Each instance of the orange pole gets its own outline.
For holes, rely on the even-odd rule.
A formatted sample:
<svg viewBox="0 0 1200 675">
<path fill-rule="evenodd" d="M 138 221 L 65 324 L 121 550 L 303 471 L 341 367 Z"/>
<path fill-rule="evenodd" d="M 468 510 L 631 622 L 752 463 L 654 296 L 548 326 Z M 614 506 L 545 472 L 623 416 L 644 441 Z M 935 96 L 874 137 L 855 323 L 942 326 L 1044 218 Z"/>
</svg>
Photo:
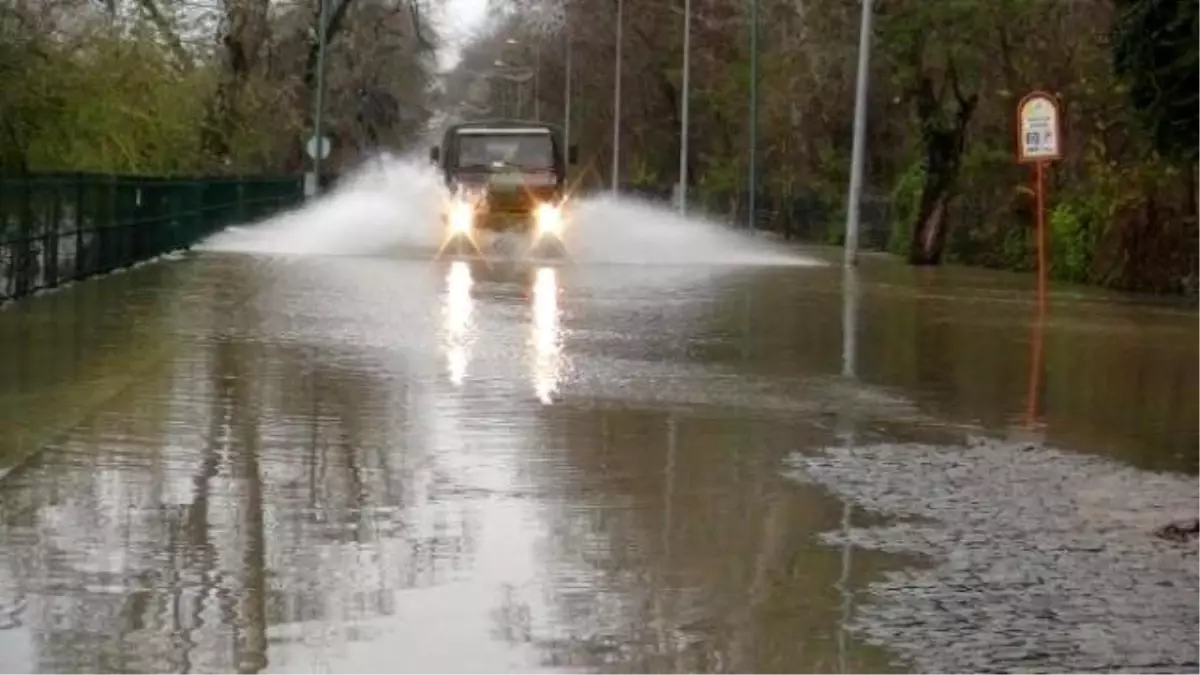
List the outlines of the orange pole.
<svg viewBox="0 0 1200 675">
<path fill-rule="evenodd" d="M 1044 365 L 1043 345 L 1047 298 L 1047 264 L 1044 207 L 1044 162 L 1038 161 L 1034 163 L 1035 172 L 1037 259 L 1037 312 L 1032 332 L 1029 383 L 1027 398 L 1027 426 L 1032 428 L 1036 422 L 1040 389 Z"/>
<path fill-rule="evenodd" d="M 1039 403 L 1039 397 L 1044 369 L 1044 346 L 1045 304 L 1039 301 L 1036 315 L 1031 332 L 1031 352 L 1029 370 L 1029 382 L 1027 396 L 1026 425 L 1030 429 L 1036 425 Z"/>
<path fill-rule="evenodd" d="M 1044 208 L 1044 162 L 1038 160 L 1035 164 L 1036 217 L 1037 239 L 1038 271 L 1038 302 L 1040 306 L 1044 306 L 1046 301 L 1047 283 L 1046 242 Z"/>
</svg>

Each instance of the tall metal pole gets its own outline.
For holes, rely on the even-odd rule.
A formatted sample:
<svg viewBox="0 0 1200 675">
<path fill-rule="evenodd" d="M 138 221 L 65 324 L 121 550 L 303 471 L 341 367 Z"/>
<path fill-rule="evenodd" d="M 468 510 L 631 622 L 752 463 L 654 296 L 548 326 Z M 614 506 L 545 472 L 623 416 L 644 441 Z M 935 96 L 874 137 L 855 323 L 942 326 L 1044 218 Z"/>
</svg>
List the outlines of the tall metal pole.
<svg viewBox="0 0 1200 675">
<path fill-rule="evenodd" d="M 749 227 L 753 230 L 756 226 L 757 206 L 756 208 L 758 182 L 757 169 L 758 101 L 758 64 L 759 0 L 751 0 L 750 107 L 749 134 L 749 193 L 748 198 L 749 220 Z"/>
<path fill-rule="evenodd" d="M 691 0 L 685 0 L 684 13 L 683 59 L 681 93 L 681 113 L 679 187 L 679 210 L 681 215 L 686 215 L 687 205 L 689 131 L 690 67 L 690 35 L 691 13 Z"/>
<path fill-rule="evenodd" d="M 619 158 L 621 111 L 621 77 L 622 55 L 622 26 L 623 0 L 617 0 L 616 31 L 616 54 L 614 92 L 613 151 L 612 149 L 611 189 L 615 194 L 619 189 Z"/>
<path fill-rule="evenodd" d="M 541 93 L 540 86 L 540 52 L 541 42 L 539 35 L 539 39 L 535 46 L 535 64 L 533 84 L 533 92 L 534 120 L 540 122 L 540 97 Z"/>
<path fill-rule="evenodd" d="M 844 264 L 848 266 L 857 264 L 860 206 L 863 180 L 867 106 L 873 6 L 873 0 L 862 0 L 862 10 L 857 71 L 856 97 L 851 172 L 847 208 L 847 216 L 844 249 Z"/>
<path fill-rule="evenodd" d="M 318 44 L 316 83 L 316 88 L 314 106 L 314 136 L 316 140 L 316 148 L 313 154 L 314 196 L 319 195 L 320 191 L 320 179 L 321 155 L 325 144 L 323 138 L 322 122 L 324 79 L 325 52 L 326 46 L 327 10 L 328 0 L 317 0 L 319 4 L 317 36 Z"/>
<path fill-rule="evenodd" d="M 853 267 L 843 267 L 843 321 L 842 325 L 843 353 L 842 376 L 853 379 L 857 377 L 857 333 L 859 316 L 860 298 L 858 270 Z"/>
<path fill-rule="evenodd" d="M 572 93 L 572 43 L 570 37 L 569 27 L 565 30 L 566 50 L 564 94 L 564 136 L 566 145 L 569 147 L 571 143 L 571 115 Z"/>
<path fill-rule="evenodd" d="M 853 267 L 843 267 L 843 315 L 842 327 L 843 349 L 842 376 L 851 382 L 857 382 L 857 332 L 859 323 L 860 301 L 858 270 Z M 834 585 L 841 597 L 840 607 L 842 620 L 837 637 L 838 659 L 841 672 L 847 672 L 846 661 L 847 648 L 846 631 L 841 627 L 849 624 L 854 593 L 847 587 L 852 568 L 852 549 L 849 534 L 851 527 L 851 508 L 848 500 L 844 503 L 841 523 L 844 540 L 841 557 L 841 573 Z M 853 407 L 845 397 L 838 415 L 837 426 L 839 430 L 838 436 L 845 448 L 853 449 L 857 443 L 856 418 Z"/>
</svg>

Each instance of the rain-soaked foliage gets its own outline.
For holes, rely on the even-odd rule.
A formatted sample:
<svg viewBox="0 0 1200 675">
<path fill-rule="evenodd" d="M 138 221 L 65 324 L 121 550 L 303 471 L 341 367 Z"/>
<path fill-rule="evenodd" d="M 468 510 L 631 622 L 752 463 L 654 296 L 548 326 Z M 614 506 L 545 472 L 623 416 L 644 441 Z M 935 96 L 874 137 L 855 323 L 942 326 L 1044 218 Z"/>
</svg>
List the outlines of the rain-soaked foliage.
<svg viewBox="0 0 1200 675">
<path fill-rule="evenodd" d="M 318 3 L 259 0 L 112 0 L 102 3 L 74 0 L 35 2 L 0 0 L 0 138 L 0 171 L 77 170 L 150 174 L 296 171 L 304 160 L 303 144 L 311 133 L 317 54 Z M 433 69 L 432 51 L 436 40 L 420 0 L 341 0 L 329 3 L 325 133 L 334 139 L 331 165 L 356 164 L 362 154 L 382 145 L 401 145 L 420 131 L 429 115 L 426 92 Z"/>
<path fill-rule="evenodd" d="M 1196 3 L 1161 0 L 956 0 L 950 1 L 876 0 L 868 119 L 866 228 L 880 230 L 878 245 L 922 264 L 950 261 L 1026 271 L 1035 264 L 1034 203 L 1030 171 L 1014 161 L 1016 102 L 1034 88 L 1060 98 L 1065 136 L 1064 159 L 1050 170 L 1047 210 L 1054 278 L 1157 292 L 1197 291 L 1196 145 Z M 758 137 L 761 225 L 836 244 L 842 237 L 851 144 L 860 3 L 841 0 L 759 0 Z M 497 59 L 536 71 L 540 115 L 562 121 L 568 44 L 573 66 L 572 132 L 597 184 L 609 181 L 614 107 L 616 0 L 512 0 L 464 61 L 462 80 L 480 79 L 478 71 Z M 693 203 L 744 222 L 750 152 L 751 2 L 695 0 L 691 2 L 690 117 L 690 196 Z M 621 177 L 631 186 L 665 194 L 678 179 L 684 0 L 661 2 L 624 1 L 622 9 Z M 514 85 L 494 76 L 492 91 L 474 89 L 493 112 L 512 113 Z M 519 113 L 533 115 L 528 86 Z"/>
</svg>

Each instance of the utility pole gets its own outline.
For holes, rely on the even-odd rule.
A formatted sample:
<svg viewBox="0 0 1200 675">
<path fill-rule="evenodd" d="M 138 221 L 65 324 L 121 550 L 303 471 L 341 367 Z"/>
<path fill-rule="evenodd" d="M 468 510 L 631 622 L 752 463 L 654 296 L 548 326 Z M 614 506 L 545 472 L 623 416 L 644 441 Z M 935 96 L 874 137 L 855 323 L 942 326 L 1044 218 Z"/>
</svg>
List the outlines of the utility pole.
<svg viewBox="0 0 1200 675">
<path fill-rule="evenodd" d="M 323 136 L 322 123 L 326 39 L 328 0 L 317 0 L 319 4 L 317 33 L 318 45 L 316 83 L 316 89 L 314 99 L 314 137 L 316 141 L 316 148 L 313 154 L 314 196 L 320 195 L 321 163 L 321 156 L 325 145 Z"/>
<path fill-rule="evenodd" d="M 847 215 L 844 248 L 844 264 L 849 267 L 857 264 L 860 207 L 863 181 L 866 125 L 866 116 L 869 80 L 869 67 L 871 43 L 873 0 L 861 0 L 862 8 L 858 59 L 851 172 L 847 208 Z"/>
<path fill-rule="evenodd" d="M 571 143 L 571 115 L 572 93 L 572 45 L 569 26 L 568 25 L 565 30 L 566 53 L 565 66 L 564 103 L 564 133 L 565 143 L 569 149 Z"/>
<path fill-rule="evenodd" d="M 617 0 L 616 31 L 616 53 L 614 93 L 613 151 L 612 149 L 611 188 L 614 193 L 619 192 L 619 158 L 621 111 L 621 77 L 622 55 L 622 26 L 623 0 Z"/>
<path fill-rule="evenodd" d="M 749 219 L 749 227 L 752 231 L 756 228 L 758 179 L 757 172 L 758 96 L 758 64 L 759 0 L 751 0 L 751 43 L 750 84 L 749 157 L 749 193 L 748 197 Z"/>
<path fill-rule="evenodd" d="M 680 215 L 686 216 L 687 204 L 689 132 L 690 66 L 690 35 L 691 13 L 691 0 L 685 0 L 684 7 L 684 24 L 683 57 L 681 96 L 681 114 L 679 186 L 679 205 Z"/>
<path fill-rule="evenodd" d="M 540 35 L 538 40 L 535 44 L 535 64 L 533 86 L 533 92 L 534 120 L 540 122 L 540 63 L 541 39 Z"/>
</svg>

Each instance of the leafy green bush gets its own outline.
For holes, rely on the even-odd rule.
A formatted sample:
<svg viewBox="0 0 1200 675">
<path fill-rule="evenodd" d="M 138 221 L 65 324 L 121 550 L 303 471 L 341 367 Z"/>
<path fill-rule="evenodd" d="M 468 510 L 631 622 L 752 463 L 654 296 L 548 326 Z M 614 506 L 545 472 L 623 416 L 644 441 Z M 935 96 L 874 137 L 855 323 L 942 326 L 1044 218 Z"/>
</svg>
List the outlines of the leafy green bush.
<svg viewBox="0 0 1200 675">
<path fill-rule="evenodd" d="M 907 255 L 912 233 L 912 228 L 918 215 L 922 190 L 925 178 L 924 165 L 918 161 L 911 164 L 900 176 L 893 188 L 891 195 L 892 211 L 894 219 L 888 244 L 888 251 L 895 255 Z"/>
<path fill-rule="evenodd" d="M 1104 226 L 1103 209 L 1100 198 L 1094 195 L 1079 199 L 1064 201 L 1054 206 L 1047 220 L 1050 273 L 1053 278 L 1071 282 L 1086 283 L 1092 280 L 1092 261 L 1097 239 Z"/>
</svg>

